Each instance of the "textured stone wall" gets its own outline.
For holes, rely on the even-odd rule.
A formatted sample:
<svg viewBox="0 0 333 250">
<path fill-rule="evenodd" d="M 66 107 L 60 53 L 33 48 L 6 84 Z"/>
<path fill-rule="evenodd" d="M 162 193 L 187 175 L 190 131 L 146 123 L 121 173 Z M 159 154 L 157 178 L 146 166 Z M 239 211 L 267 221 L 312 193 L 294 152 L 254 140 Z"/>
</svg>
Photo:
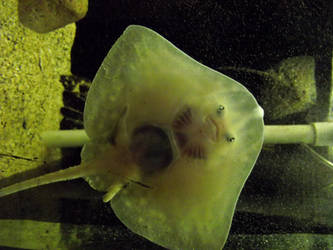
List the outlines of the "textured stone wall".
<svg viewBox="0 0 333 250">
<path fill-rule="evenodd" d="M 39 166 L 45 161 L 61 157 L 58 150 L 47 149 L 41 144 L 40 137 L 41 131 L 58 129 L 61 118 L 59 110 L 62 105 L 62 95 L 63 87 L 59 80 L 61 75 L 70 73 L 70 53 L 75 33 L 75 25 L 71 24 L 61 29 L 45 34 L 39 34 L 26 28 L 18 22 L 17 1 L 13 0 L 0 0 L 0 105 L 0 179 Z M 28 159 L 19 159 L 7 155 L 23 157 Z"/>
</svg>

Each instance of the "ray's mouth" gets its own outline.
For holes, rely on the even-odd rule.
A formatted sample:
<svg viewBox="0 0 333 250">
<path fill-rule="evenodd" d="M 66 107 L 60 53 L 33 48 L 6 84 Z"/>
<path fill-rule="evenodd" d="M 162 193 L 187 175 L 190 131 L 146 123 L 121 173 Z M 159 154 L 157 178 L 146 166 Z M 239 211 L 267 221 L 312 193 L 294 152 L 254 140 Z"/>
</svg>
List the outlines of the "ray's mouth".
<svg viewBox="0 0 333 250">
<path fill-rule="evenodd" d="M 219 125 L 211 116 L 208 116 L 207 119 L 208 124 L 212 131 L 215 131 L 214 135 L 212 136 L 212 140 L 216 142 L 217 142 L 220 136 L 221 131 L 221 127 Z"/>
</svg>

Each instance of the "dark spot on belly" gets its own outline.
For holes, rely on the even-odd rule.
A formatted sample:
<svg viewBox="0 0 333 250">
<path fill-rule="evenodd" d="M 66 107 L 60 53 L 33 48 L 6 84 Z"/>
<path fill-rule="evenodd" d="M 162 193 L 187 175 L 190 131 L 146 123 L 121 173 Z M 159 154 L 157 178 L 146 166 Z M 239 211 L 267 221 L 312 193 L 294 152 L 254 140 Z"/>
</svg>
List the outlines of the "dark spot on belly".
<svg viewBox="0 0 333 250">
<path fill-rule="evenodd" d="M 151 174 L 163 169 L 169 166 L 173 160 L 173 156 L 172 147 L 168 136 L 165 131 L 158 127 L 150 125 L 145 125 L 135 129 L 132 135 L 130 147 L 130 150 L 133 154 L 134 161 L 141 167 L 142 171 L 146 174 Z"/>
</svg>

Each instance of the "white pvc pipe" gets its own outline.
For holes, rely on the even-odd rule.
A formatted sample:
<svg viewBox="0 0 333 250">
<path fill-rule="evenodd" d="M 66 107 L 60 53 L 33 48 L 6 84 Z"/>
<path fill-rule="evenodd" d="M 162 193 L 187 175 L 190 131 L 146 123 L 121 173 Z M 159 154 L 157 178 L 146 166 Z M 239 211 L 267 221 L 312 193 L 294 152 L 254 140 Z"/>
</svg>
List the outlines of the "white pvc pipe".
<svg viewBox="0 0 333 250">
<path fill-rule="evenodd" d="M 85 130 L 59 130 L 57 131 L 46 131 L 41 133 L 41 138 L 43 142 L 46 146 L 53 147 L 78 147 L 83 145 L 89 142 L 89 138 L 86 133 Z"/>
<path fill-rule="evenodd" d="M 333 146 L 333 122 L 318 122 L 305 125 L 266 125 L 264 131 L 264 144 L 298 144 L 300 143 L 311 144 L 314 146 Z"/>
<path fill-rule="evenodd" d="M 264 130 L 264 143 L 267 144 L 301 144 L 299 143 L 311 144 L 315 146 L 333 146 L 333 122 L 320 122 L 304 125 L 265 125 Z M 42 140 L 46 146 L 61 147 L 74 147 L 81 146 L 85 144 L 89 141 L 89 137 L 87 135 L 84 130 L 61 130 L 57 131 L 47 131 L 42 133 L 41 136 Z"/>
<path fill-rule="evenodd" d="M 264 143 L 267 144 L 297 144 L 302 143 L 309 144 L 313 144 L 315 140 L 315 135 L 313 125 L 265 125 L 264 130 Z"/>
<path fill-rule="evenodd" d="M 333 122 L 318 122 L 316 123 L 312 123 L 311 125 L 313 126 L 315 133 L 315 137 L 314 146 L 333 146 Z"/>
</svg>

